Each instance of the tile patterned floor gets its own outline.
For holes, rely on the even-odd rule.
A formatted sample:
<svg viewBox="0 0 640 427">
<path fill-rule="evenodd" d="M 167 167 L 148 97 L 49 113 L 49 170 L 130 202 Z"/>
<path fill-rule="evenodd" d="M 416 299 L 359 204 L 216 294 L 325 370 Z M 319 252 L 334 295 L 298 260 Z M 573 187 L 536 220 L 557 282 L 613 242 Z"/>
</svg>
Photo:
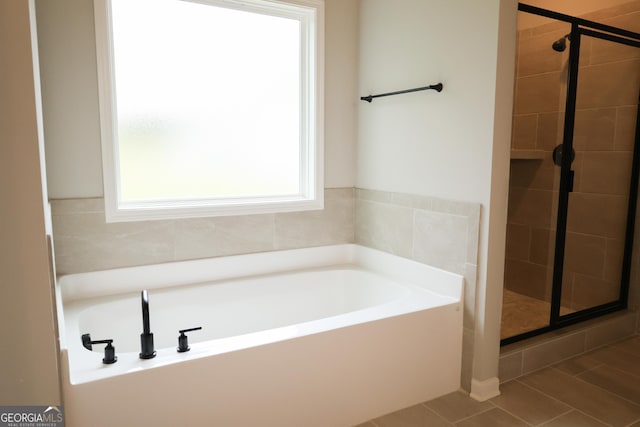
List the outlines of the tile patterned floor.
<svg viewBox="0 0 640 427">
<path fill-rule="evenodd" d="M 503 299 L 501 329 L 501 339 L 517 335 L 526 332 L 541 328 L 549 325 L 550 309 L 550 303 L 515 292 L 504 288 Z M 564 315 L 574 311 L 562 306 L 559 314 Z"/>
<path fill-rule="evenodd" d="M 594 427 L 601 426 L 640 427 L 640 336 L 636 336 L 546 368 L 501 385 L 501 395 L 486 402 L 476 402 L 460 391 L 374 419 L 356 427 L 433 427 L 448 426 L 471 427 L 508 427 L 531 426 L 560 427 Z"/>
</svg>

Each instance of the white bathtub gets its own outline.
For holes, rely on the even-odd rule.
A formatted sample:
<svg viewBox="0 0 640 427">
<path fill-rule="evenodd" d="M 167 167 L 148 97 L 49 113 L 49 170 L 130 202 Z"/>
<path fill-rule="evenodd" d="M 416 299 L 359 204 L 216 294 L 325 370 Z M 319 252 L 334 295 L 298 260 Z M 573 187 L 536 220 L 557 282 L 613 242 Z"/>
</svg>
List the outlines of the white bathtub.
<svg viewBox="0 0 640 427">
<path fill-rule="evenodd" d="M 401 408 L 459 389 L 462 335 L 462 277 L 415 262 L 356 245 L 321 247 L 146 266 L 66 276 L 58 279 L 59 319 L 65 412 L 68 426 L 152 425 L 157 426 L 195 425 L 236 426 L 350 426 Z M 157 357 L 145 361 L 139 358 L 142 323 L 140 292 L 148 289 L 151 330 L 154 334 Z M 82 347 L 81 334 L 90 333 L 93 340 L 113 339 L 118 362 L 108 365 L 102 363 L 104 345 L 96 345 L 93 352 Z M 190 352 L 176 353 L 178 330 L 199 326 L 204 329 L 189 333 Z"/>
</svg>

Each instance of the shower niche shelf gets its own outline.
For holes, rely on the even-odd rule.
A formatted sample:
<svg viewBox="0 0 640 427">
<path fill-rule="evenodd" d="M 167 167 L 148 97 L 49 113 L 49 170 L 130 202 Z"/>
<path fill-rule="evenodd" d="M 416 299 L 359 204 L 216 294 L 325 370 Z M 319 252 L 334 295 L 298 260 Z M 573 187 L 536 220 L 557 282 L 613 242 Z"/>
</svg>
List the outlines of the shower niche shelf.
<svg viewBox="0 0 640 427">
<path fill-rule="evenodd" d="M 529 150 L 515 149 L 517 150 L 511 149 L 510 159 L 527 160 L 541 160 L 545 158 L 548 153 L 543 150 Z"/>
</svg>

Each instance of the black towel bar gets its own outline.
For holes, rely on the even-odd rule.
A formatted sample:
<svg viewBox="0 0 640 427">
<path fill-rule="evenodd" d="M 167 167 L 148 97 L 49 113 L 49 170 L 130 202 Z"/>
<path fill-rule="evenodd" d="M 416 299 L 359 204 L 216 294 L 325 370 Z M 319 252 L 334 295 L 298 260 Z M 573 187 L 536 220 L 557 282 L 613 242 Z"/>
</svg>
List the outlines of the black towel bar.
<svg viewBox="0 0 640 427">
<path fill-rule="evenodd" d="M 440 93 L 443 89 L 443 83 L 439 83 L 437 84 L 422 87 L 404 90 L 386 93 L 375 95 L 364 96 L 359 99 L 371 103 L 374 98 L 382 97 L 401 94 L 420 91 L 427 90 L 435 90 Z"/>
</svg>

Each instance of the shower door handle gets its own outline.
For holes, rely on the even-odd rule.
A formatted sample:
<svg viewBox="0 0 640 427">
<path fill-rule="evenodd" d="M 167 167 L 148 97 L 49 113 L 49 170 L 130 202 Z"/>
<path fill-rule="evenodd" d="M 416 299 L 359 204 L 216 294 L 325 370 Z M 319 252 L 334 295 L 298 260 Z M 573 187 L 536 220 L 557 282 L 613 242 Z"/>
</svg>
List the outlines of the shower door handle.
<svg viewBox="0 0 640 427">
<path fill-rule="evenodd" d="M 556 166 L 560 167 L 562 166 L 563 148 L 563 144 L 558 144 L 554 149 L 552 153 L 552 157 L 553 161 Z M 574 161 L 576 156 L 575 151 L 572 147 L 571 149 L 570 158 L 570 165 Z"/>
<path fill-rule="evenodd" d="M 569 177 L 568 188 L 568 192 L 573 192 L 574 188 L 574 170 L 570 170 L 569 173 Z"/>
</svg>

